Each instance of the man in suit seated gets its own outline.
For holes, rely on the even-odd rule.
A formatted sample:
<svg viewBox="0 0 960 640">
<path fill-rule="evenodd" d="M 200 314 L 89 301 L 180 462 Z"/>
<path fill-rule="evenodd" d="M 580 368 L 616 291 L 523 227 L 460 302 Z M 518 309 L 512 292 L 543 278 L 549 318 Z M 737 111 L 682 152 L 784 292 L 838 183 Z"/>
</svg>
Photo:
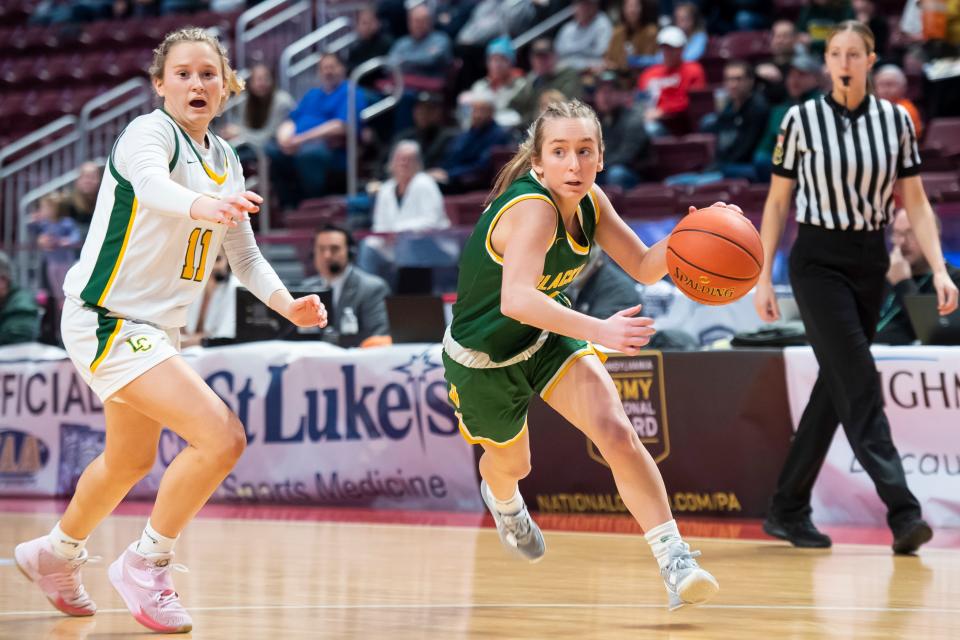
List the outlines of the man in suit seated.
<svg viewBox="0 0 960 640">
<path fill-rule="evenodd" d="M 318 275 L 303 280 L 301 289 L 326 288 L 332 289 L 333 314 L 324 333 L 324 340 L 346 347 L 359 346 L 373 336 L 386 336 L 390 333 L 385 301 L 390 289 L 384 280 L 354 267 L 355 240 L 347 229 L 332 223 L 327 223 L 320 226 L 315 233 L 313 249 L 313 263 Z"/>
<path fill-rule="evenodd" d="M 917 339 L 903 301 L 905 296 L 913 294 L 936 294 L 932 279 L 932 270 L 925 258 L 911 226 L 909 218 L 905 209 L 901 208 L 896 211 L 890 235 L 893 248 L 890 255 L 890 266 L 887 273 L 886 294 L 881 310 L 874 342 L 882 344 L 901 345 L 911 344 Z M 947 263 L 947 270 L 954 283 L 960 286 L 960 270 Z M 934 215 L 938 233 L 942 230 L 939 217 Z"/>
</svg>

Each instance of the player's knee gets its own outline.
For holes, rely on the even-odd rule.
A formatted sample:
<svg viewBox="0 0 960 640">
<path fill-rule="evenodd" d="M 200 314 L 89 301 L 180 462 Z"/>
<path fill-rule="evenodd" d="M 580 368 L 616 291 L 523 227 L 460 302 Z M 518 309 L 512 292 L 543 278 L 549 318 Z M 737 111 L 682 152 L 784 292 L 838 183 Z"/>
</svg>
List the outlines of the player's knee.
<svg viewBox="0 0 960 640">
<path fill-rule="evenodd" d="M 502 453 L 496 454 L 495 463 L 496 468 L 502 473 L 512 478 L 519 479 L 525 478 L 531 472 L 532 468 L 529 451 L 524 452 L 512 451 L 505 449 Z"/>
<path fill-rule="evenodd" d="M 245 431 L 243 425 L 237 417 L 231 413 L 225 429 L 225 434 L 221 456 L 222 460 L 227 463 L 232 467 L 239 459 L 245 450 L 247 441 Z"/>
<path fill-rule="evenodd" d="M 155 455 L 141 455 L 137 456 L 127 454 L 115 456 L 106 455 L 104 460 L 109 476 L 117 481 L 132 485 L 139 481 L 148 475 L 154 466 Z"/>
<path fill-rule="evenodd" d="M 629 451 L 639 446 L 639 440 L 635 431 L 627 420 L 619 416 L 612 415 L 601 419 L 596 430 L 597 445 L 605 455 Z"/>
<path fill-rule="evenodd" d="M 199 444 L 199 448 L 206 451 L 207 455 L 219 466 L 227 470 L 231 469 L 240 458 L 246 446 L 246 435 L 242 424 L 234 414 L 230 413 L 225 423 L 215 430 L 211 430 L 211 437 Z"/>
</svg>

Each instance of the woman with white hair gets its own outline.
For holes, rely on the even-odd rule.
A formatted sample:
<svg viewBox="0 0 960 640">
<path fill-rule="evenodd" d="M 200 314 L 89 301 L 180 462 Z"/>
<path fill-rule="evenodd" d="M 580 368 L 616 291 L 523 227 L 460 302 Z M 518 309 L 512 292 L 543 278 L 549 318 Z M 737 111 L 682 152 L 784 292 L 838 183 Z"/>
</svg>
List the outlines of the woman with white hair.
<svg viewBox="0 0 960 640">
<path fill-rule="evenodd" d="M 374 207 L 372 231 L 377 232 L 423 231 L 449 228 L 450 222 L 445 211 L 442 195 L 434 178 L 423 172 L 423 166 L 420 145 L 411 139 L 398 142 L 392 153 L 389 164 L 390 179 L 384 182 L 377 194 Z"/>
<path fill-rule="evenodd" d="M 892 64 L 880 66 L 874 73 L 873 80 L 876 96 L 901 106 L 906 110 L 912 121 L 918 138 L 922 137 L 922 131 L 923 125 L 919 111 L 912 101 L 907 97 L 908 81 L 906 76 L 900 67 Z"/>
</svg>

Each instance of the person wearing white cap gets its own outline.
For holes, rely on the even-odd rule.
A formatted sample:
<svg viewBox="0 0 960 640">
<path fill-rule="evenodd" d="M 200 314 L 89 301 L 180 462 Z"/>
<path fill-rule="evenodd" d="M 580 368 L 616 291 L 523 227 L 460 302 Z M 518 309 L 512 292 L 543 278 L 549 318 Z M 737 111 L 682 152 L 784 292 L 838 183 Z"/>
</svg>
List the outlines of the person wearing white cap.
<svg viewBox="0 0 960 640">
<path fill-rule="evenodd" d="M 659 31 L 657 41 L 663 56 L 663 63 L 653 65 L 645 70 L 638 80 L 638 89 L 648 95 L 646 116 L 648 132 L 652 135 L 679 134 L 686 133 L 689 129 L 686 114 L 689 103 L 688 90 L 704 88 L 706 84 L 705 72 L 698 62 L 684 61 L 682 57 L 687 40 L 683 31 L 675 26 L 666 26 Z"/>
</svg>

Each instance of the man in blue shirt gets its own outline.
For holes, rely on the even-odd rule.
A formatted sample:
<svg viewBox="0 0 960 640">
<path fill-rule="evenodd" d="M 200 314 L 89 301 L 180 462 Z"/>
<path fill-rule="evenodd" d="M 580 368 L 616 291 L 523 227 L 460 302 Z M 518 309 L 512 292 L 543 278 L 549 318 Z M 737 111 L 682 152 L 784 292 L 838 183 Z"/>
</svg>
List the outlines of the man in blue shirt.
<svg viewBox="0 0 960 640">
<path fill-rule="evenodd" d="M 319 61 L 320 86 L 309 91 L 278 129 L 275 142 L 268 145 L 266 150 L 271 160 L 271 180 L 283 208 L 296 207 L 302 199 L 320 197 L 331 192 L 331 177 L 342 177 L 346 168 L 346 152 L 348 83 L 345 79 L 346 68 L 335 54 L 325 54 Z M 357 116 L 367 106 L 363 91 L 358 91 L 356 98 Z"/>
<path fill-rule="evenodd" d="M 451 142 L 441 168 L 432 169 L 427 171 L 440 185 L 444 193 L 461 193 L 472 190 L 488 189 L 490 181 L 493 176 L 492 151 L 494 147 L 512 144 L 510 134 L 494 122 L 495 103 L 494 96 L 489 91 L 476 91 L 471 93 L 467 101 L 470 107 L 470 127 Z"/>
</svg>

